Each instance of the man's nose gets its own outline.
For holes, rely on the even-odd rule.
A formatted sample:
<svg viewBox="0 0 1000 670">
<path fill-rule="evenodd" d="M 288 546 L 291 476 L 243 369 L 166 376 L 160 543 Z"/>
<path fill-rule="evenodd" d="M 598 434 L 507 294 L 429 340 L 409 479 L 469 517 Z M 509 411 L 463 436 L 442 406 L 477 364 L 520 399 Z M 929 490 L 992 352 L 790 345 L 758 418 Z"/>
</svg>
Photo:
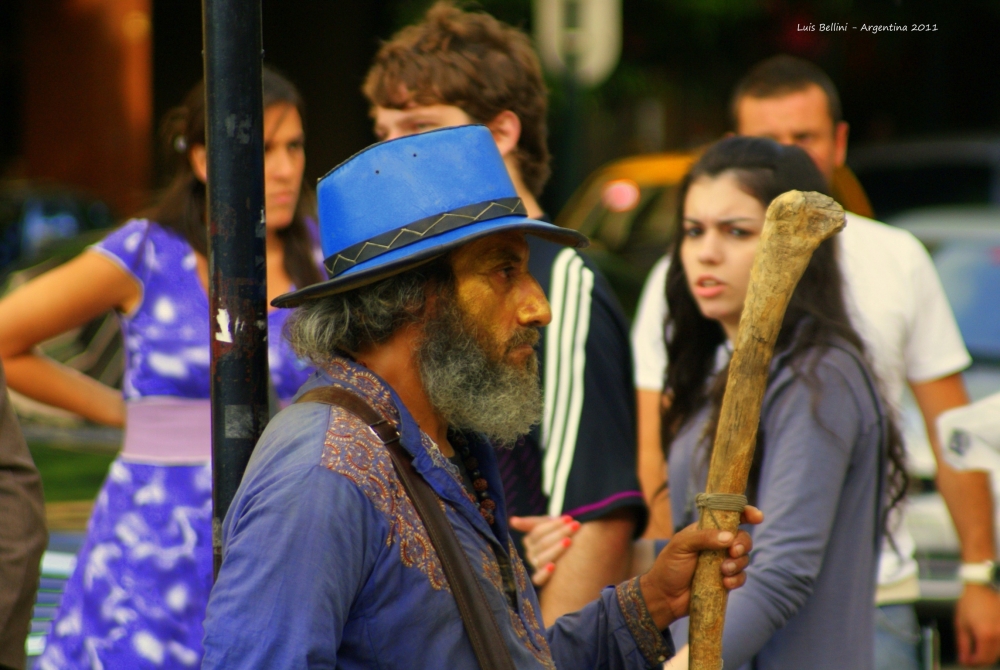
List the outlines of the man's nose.
<svg viewBox="0 0 1000 670">
<path fill-rule="evenodd" d="M 551 320 L 551 312 L 549 303 L 543 291 L 537 281 L 531 275 L 527 275 L 524 288 L 518 308 L 518 321 L 520 326 L 541 327 L 548 325 Z"/>
</svg>

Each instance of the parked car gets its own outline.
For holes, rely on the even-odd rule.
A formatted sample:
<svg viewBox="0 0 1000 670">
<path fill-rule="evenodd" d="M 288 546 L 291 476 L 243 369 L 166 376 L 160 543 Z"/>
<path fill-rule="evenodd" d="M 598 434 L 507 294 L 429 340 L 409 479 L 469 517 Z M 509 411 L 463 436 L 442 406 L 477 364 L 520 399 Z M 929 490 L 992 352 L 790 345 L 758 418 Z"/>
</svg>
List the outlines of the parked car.
<svg viewBox="0 0 1000 670">
<path fill-rule="evenodd" d="M 963 375 L 970 398 L 975 401 L 1000 390 L 1000 206 L 930 207 L 909 211 L 888 221 L 910 231 L 928 247 L 973 362 Z M 911 475 L 918 481 L 918 492 L 911 495 L 905 520 L 916 542 L 921 572 L 921 596 L 924 607 L 930 610 L 953 601 L 963 588 L 955 575 L 960 560 L 958 538 L 943 499 L 934 489 L 935 462 L 920 413 L 912 397 L 906 397 L 903 408 L 903 422 Z M 994 501 L 1000 501 L 1000 473 L 993 473 Z"/>
<path fill-rule="evenodd" d="M 1000 389 L 1000 206 L 970 206 L 966 207 L 939 207 L 914 210 L 892 218 L 887 223 L 907 229 L 923 242 L 930 252 L 968 349 L 973 358 L 974 364 L 964 375 L 970 398 L 976 400 Z M 919 453 L 915 454 L 914 472 L 924 475 L 933 473 L 933 459 L 925 433 L 921 433 Z"/>
<path fill-rule="evenodd" d="M 647 275 L 654 264 L 665 252 L 673 237 L 677 206 L 678 186 L 696 158 L 693 153 L 668 153 L 629 157 L 609 164 L 595 171 L 575 193 L 556 219 L 556 224 L 580 231 L 590 238 L 592 244 L 585 251 L 602 270 L 615 290 L 627 314 L 633 314 Z"/>
<path fill-rule="evenodd" d="M 909 140 L 852 148 L 848 155 L 848 163 L 863 185 L 872 203 L 875 214 L 881 220 L 889 219 L 906 210 L 931 206 L 994 204 L 1000 205 L 1000 137 L 986 135 L 978 137 L 926 139 Z"/>
</svg>

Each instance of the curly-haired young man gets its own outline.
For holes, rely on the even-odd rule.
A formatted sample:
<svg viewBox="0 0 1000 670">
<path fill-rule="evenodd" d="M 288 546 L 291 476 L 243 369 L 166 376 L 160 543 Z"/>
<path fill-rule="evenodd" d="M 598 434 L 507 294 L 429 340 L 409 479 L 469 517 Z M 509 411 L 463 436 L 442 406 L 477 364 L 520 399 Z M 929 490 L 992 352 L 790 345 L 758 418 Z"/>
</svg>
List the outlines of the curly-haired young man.
<svg viewBox="0 0 1000 670">
<path fill-rule="evenodd" d="M 545 583 L 539 597 L 546 622 L 586 604 L 606 584 L 620 580 L 629 570 L 631 538 L 645 526 L 646 510 L 636 475 L 635 400 L 626 320 L 605 279 L 591 262 L 576 251 L 536 238 L 530 238 L 530 268 L 553 307 L 553 322 L 546 328 L 539 346 L 545 408 L 540 426 L 535 426 L 524 447 L 500 454 L 508 507 L 514 516 L 562 515 L 569 529 L 581 524 L 559 565 L 543 565 L 535 575 L 536 584 Z M 372 106 L 375 133 L 381 141 L 445 127 L 479 123 L 489 128 L 529 217 L 545 217 L 537 200 L 549 175 L 546 120 L 547 94 L 539 62 L 527 35 L 485 13 L 464 11 L 446 1 L 432 6 L 422 21 L 403 29 L 380 47 L 362 89 Z M 513 521 L 523 531 L 531 520 Z"/>
</svg>

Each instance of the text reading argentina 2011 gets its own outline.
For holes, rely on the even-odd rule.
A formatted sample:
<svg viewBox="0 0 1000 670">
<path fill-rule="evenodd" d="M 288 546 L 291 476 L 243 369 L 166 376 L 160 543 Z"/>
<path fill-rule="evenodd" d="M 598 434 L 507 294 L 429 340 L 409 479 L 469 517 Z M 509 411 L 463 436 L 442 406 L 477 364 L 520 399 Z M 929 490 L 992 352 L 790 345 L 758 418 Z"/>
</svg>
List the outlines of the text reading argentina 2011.
<svg viewBox="0 0 1000 670">
<path fill-rule="evenodd" d="M 938 28 L 937 24 L 870 24 L 864 23 L 859 26 L 852 25 L 845 23 L 811 23 L 807 24 L 797 24 L 797 31 L 836 32 L 847 32 L 849 29 L 872 33 L 889 32 L 937 32 Z"/>
</svg>

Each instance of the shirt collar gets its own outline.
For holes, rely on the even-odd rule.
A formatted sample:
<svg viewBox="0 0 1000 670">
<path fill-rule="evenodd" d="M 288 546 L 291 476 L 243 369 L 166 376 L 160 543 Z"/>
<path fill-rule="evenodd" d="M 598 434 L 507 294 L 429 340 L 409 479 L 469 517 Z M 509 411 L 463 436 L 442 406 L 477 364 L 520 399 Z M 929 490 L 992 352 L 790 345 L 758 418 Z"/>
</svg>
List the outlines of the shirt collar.
<svg viewBox="0 0 1000 670">
<path fill-rule="evenodd" d="M 453 472 L 454 468 L 432 440 L 422 431 L 392 387 L 374 372 L 347 357 L 332 355 L 316 367 L 317 371 L 300 389 L 298 395 L 318 386 L 331 385 L 341 387 L 362 397 L 399 431 L 401 445 L 413 458 L 414 467 L 441 497 L 449 501 L 484 536 L 506 548 L 507 532 L 507 518 L 503 503 L 503 487 L 493 445 L 480 435 L 466 435 L 473 456 L 479 463 L 479 468 L 488 482 L 490 496 L 497 503 L 494 528 L 489 526 L 479 512 L 478 503 L 470 500 L 461 483 Z"/>
</svg>

